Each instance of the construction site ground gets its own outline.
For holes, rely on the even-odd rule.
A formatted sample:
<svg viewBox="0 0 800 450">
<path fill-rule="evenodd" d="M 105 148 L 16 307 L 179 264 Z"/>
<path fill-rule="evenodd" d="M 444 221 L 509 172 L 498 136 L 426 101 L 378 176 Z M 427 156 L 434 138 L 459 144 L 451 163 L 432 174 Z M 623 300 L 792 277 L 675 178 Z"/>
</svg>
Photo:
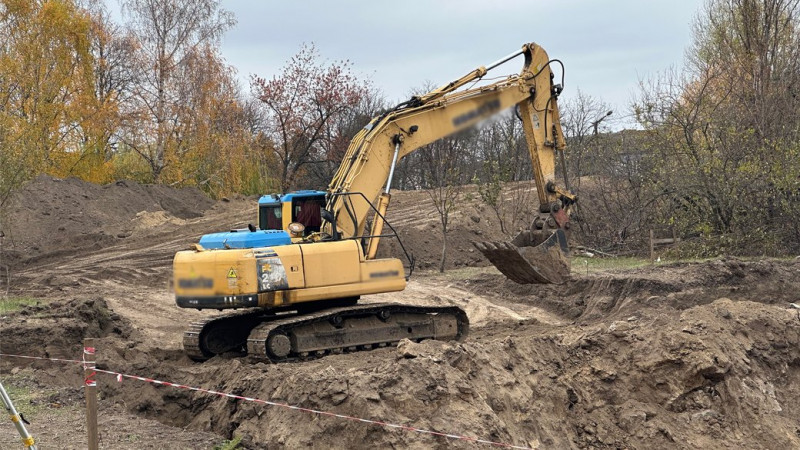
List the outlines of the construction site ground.
<svg viewBox="0 0 800 450">
<path fill-rule="evenodd" d="M 405 292 L 364 297 L 364 302 L 393 301 L 424 305 L 457 305 L 469 313 L 471 334 L 462 342 L 402 342 L 400 347 L 329 356 L 311 361 L 273 365 L 225 354 L 199 364 L 182 355 L 182 332 L 189 322 L 217 313 L 176 308 L 169 286 L 172 256 L 208 232 L 243 227 L 255 220 L 255 198 L 207 199 L 199 191 L 120 182 L 104 186 L 40 176 L 19 192 L 2 220 L 2 240 L 0 281 L 0 353 L 80 360 L 84 337 L 98 337 L 98 368 L 344 415 L 530 448 L 800 448 L 800 312 L 790 304 L 800 301 L 800 261 L 720 259 L 700 262 L 675 262 L 610 269 L 579 256 L 573 260 L 572 280 L 564 285 L 518 285 L 505 279 L 472 248 L 471 241 L 503 238 L 488 214 L 475 199 L 456 211 L 449 239 L 447 272 L 435 272 L 442 248 L 437 216 L 424 192 L 397 192 L 389 216 L 419 265 Z M 129 449 L 213 448 L 236 436 L 242 448 L 482 448 L 488 445 L 279 407 L 235 400 L 98 373 L 100 448 Z M 1 356 L 0 377 L 42 448 L 86 449 L 82 370 L 79 364 Z M 23 448 L 9 420 L 0 423 L 0 448 Z M 8 299 L 22 299 L 28 305 L 12 309 Z"/>
</svg>

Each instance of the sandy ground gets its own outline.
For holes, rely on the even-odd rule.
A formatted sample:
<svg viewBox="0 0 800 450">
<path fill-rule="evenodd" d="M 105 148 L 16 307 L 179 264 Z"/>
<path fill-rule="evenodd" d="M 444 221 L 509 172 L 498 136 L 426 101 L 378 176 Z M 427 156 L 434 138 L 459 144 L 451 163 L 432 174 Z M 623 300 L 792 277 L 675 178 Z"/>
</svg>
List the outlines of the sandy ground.
<svg viewBox="0 0 800 450">
<path fill-rule="evenodd" d="M 169 288 L 171 256 L 204 233 L 254 222 L 254 199 L 239 198 L 217 203 L 206 202 L 199 193 L 126 184 L 95 188 L 76 181 L 42 178 L 25 190 L 27 204 L 6 215 L 4 261 L 11 263 L 10 293 L 48 300 L 0 317 L 0 352 L 72 359 L 79 356 L 83 337 L 99 338 L 99 367 L 303 407 L 532 448 L 800 448 L 800 388 L 800 314 L 789 303 L 800 301 L 798 261 L 741 261 L 736 259 L 652 266 L 630 270 L 578 273 L 566 285 L 522 286 L 508 281 L 469 250 L 469 238 L 491 235 L 493 226 L 485 220 L 462 220 L 451 247 L 451 270 L 444 274 L 418 271 L 403 293 L 376 295 L 364 301 L 397 301 L 417 304 L 458 305 L 470 315 L 470 335 L 462 342 L 427 342 L 272 366 L 245 358 L 217 357 L 203 364 L 190 361 L 181 352 L 181 334 L 188 322 L 212 313 L 175 308 Z M 100 424 L 102 448 L 211 448 L 237 435 L 245 448 L 305 447 L 318 448 L 475 448 L 479 444 L 229 399 L 100 375 Z M 42 448 L 86 448 L 80 369 L 77 365 L 0 358 L 0 379 L 10 388 Z M 436 261 L 435 229 L 407 218 L 428 216 L 423 193 L 397 193 L 393 212 L 420 261 Z M 0 448 L 21 447 L 10 421 L 0 426 Z M 463 211 L 463 218 L 479 212 Z"/>
</svg>

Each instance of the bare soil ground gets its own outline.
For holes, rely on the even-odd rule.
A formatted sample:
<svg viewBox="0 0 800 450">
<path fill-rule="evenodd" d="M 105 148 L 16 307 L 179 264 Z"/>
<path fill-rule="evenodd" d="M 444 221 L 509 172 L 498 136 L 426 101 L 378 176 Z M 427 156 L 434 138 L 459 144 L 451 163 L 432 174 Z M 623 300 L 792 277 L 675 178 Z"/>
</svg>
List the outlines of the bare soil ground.
<svg viewBox="0 0 800 450">
<path fill-rule="evenodd" d="M 0 274 L 2 293 L 43 299 L 41 303 L 0 317 L 0 353 L 79 359 L 83 337 L 99 337 L 99 364 L 102 368 L 314 409 L 536 448 L 800 448 L 800 313 L 789 304 L 800 300 L 800 261 L 726 259 L 699 263 L 674 263 L 629 270 L 578 273 L 564 286 L 521 286 L 507 280 L 472 251 L 471 240 L 501 238 L 477 205 L 462 208 L 451 236 L 448 273 L 417 271 L 404 293 L 379 295 L 364 300 L 457 305 L 468 311 L 471 333 L 463 343 L 427 341 L 354 354 L 333 355 L 309 362 L 271 365 L 240 358 L 218 357 L 199 365 L 181 353 L 181 333 L 188 322 L 211 313 L 176 308 L 169 287 L 172 255 L 205 233 L 255 222 L 255 198 L 238 198 L 213 203 L 196 191 L 120 183 L 99 187 L 79 182 L 41 177 L 26 187 L 4 219 L 3 263 L 10 266 L 10 283 Z M 111 376 L 99 375 L 101 447 L 120 449 L 161 448 L 210 448 L 234 436 L 242 436 L 244 448 L 304 447 L 321 448 L 474 448 L 478 444 L 217 397 L 127 379 L 119 383 Z M 82 374 L 78 364 L 0 358 L 0 378 L 16 398 L 42 448 L 86 448 L 82 403 Z M 424 268 L 436 266 L 441 249 L 435 217 L 423 192 L 395 193 L 389 217 Z M 22 448 L 10 421 L 0 422 L 0 448 Z"/>
</svg>

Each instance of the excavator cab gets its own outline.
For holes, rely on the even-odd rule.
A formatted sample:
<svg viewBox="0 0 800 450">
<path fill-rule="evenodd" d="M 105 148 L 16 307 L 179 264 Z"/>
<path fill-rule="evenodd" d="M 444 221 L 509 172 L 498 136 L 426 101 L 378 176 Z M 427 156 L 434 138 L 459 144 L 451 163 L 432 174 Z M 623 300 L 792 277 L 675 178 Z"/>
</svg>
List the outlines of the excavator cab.
<svg viewBox="0 0 800 450">
<path fill-rule="evenodd" d="M 322 222 L 320 209 L 325 206 L 325 191 L 307 190 L 301 190 L 282 195 L 272 194 L 262 196 L 259 200 L 258 218 L 259 230 L 290 230 L 290 224 L 298 223 L 303 225 L 302 235 L 307 236 L 312 233 L 320 231 Z"/>
</svg>

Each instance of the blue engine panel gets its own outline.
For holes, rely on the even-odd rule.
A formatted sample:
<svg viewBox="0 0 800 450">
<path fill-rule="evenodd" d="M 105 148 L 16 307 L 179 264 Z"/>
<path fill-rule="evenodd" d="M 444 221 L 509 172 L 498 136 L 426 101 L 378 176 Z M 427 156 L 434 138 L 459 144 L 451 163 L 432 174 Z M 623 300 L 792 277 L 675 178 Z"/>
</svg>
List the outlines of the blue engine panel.
<svg viewBox="0 0 800 450">
<path fill-rule="evenodd" d="M 251 232 L 247 229 L 239 229 L 228 232 L 224 232 L 208 234 L 201 237 L 199 244 L 206 249 L 233 249 L 271 247 L 291 244 L 291 240 L 289 235 L 286 231 L 280 230 L 259 230 Z"/>
</svg>

